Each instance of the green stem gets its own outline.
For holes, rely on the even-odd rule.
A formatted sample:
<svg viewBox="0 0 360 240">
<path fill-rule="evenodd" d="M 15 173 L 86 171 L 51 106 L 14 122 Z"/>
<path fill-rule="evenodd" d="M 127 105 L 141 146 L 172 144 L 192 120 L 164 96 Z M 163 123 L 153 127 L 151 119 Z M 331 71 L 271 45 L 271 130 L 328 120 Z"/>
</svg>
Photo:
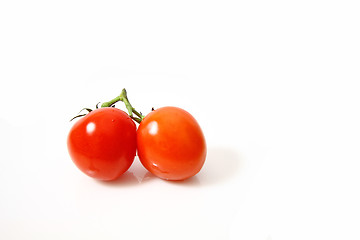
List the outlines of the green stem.
<svg viewBox="0 0 360 240">
<path fill-rule="evenodd" d="M 143 120 L 144 116 L 133 108 L 128 99 L 126 89 L 124 88 L 119 96 L 107 102 L 102 103 L 101 107 L 110 107 L 117 102 L 121 101 L 124 102 L 125 105 L 128 111 L 130 117 L 135 121 L 139 123 Z M 133 113 L 137 116 L 138 117 L 133 117 Z"/>
</svg>

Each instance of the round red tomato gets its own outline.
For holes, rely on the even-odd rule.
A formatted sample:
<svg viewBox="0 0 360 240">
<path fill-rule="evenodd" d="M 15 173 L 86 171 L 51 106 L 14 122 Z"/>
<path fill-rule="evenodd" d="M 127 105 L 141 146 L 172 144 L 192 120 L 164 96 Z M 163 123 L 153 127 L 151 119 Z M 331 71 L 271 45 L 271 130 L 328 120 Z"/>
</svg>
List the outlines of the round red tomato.
<svg viewBox="0 0 360 240">
<path fill-rule="evenodd" d="M 78 120 L 73 126 L 68 136 L 67 144 L 70 155 L 73 161 L 80 170 L 89 176 L 101 180 L 113 180 L 117 178 L 129 168 L 133 162 L 136 152 L 136 126 L 132 119 L 123 111 L 119 109 L 110 107 L 95 109 L 84 117 Z"/>
<path fill-rule="evenodd" d="M 206 156 L 206 142 L 202 131 L 199 125 L 192 115 L 180 108 L 174 107 L 163 107 L 149 113 L 141 122 L 137 131 L 137 141 L 138 155 L 141 162 L 146 169 L 155 175 L 163 179 L 170 180 L 183 180 L 193 176 L 200 171 L 204 163 Z"/>
</svg>

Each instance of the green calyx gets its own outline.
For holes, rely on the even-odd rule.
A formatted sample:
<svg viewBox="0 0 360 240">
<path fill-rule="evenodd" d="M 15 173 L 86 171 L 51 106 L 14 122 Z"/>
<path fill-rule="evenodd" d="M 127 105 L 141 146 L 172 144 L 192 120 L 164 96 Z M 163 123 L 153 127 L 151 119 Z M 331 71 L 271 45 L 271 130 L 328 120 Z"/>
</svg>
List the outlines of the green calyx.
<svg viewBox="0 0 360 240">
<path fill-rule="evenodd" d="M 120 95 L 113 99 L 107 102 L 105 102 L 101 104 L 101 108 L 108 107 L 114 107 L 114 104 L 120 101 L 124 103 L 129 115 L 132 119 L 138 123 L 140 123 L 143 119 L 144 117 L 141 112 L 136 111 L 135 108 L 133 108 L 129 101 L 127 96 L 127 92 L 125 88 L 124 88 L 120 94 Z M 71 121 L 76 118 L 79 117 L 85 116 L 87 114 L 80 114 L 83 110 L 88 110 L 86 111 L 90 112 L 93 110 L 89 108 L 83 108 L 79 113 L 79 115 L 76 116 L 69 121 Z M 96 109 L 98 109 L 99 102 L 96 106 Z"/>
<path fill-rule="evenodd" d="M 144 117 L 141 112 L 136 111 L 135 108 L 133 108 L 129 101 L 127 96 L 127 92 L 125 88 L 124 88 L 120 94 L 120 95 L 113 99 L 107 102 L 102 103 L 101 107 L 111 107 L 117 102 L 122 101 L 125 105 L 129 115 L 132 119 L 139 123 L 143 120 Z M 136 116 L 135 118 L 133 115 L 134 113 Z"/>
</svg>

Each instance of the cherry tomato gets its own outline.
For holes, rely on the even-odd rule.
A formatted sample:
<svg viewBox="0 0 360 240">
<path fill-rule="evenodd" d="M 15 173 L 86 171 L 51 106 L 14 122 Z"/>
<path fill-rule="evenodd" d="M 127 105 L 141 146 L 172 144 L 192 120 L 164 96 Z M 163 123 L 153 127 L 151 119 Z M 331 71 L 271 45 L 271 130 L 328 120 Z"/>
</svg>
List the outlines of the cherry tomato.
<svg viewBox="0 0 360 240">
<path fill-rule="evenodd" d="M 200 171 L 204 163 L 206 156 L 206 142 L 202 131 L 199 125 L 193 116 L 181 108 L 173 107 L 163 107 L 149 113 L 141 122 L 137 131 L 137 141 L 138 155 L 141 162 L 146 169 L 155 175 L 163 179 L 170 180 L 183 180 L 193 176 Z"/>
<path fill-rule="evenodd" d="M 129 168 L 133 162 L 136 152 L 136 126 L 132 119 L 123 111 L 119 109 L 110 107 L 93 110 L 84 117 L 78 120 L 73 126 L 68 136 L 67 144 L 70 156 L 77 167 L 83 172 L 89 176 L 101 180 L 113 180 L 117 178 Z"/>
</svg>

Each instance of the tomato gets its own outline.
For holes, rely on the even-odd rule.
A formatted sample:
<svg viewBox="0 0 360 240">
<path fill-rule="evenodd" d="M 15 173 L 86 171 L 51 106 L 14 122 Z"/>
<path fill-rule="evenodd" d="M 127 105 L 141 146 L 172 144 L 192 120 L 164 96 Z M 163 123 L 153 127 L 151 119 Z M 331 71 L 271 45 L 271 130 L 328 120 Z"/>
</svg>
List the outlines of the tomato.
<svg viewBox="0 0 360 240">
<path fill-rule="evenodd" d="M 155 175 L 163 179 L 170 180 L 183 180 L 193 176 L 200 171 L 204 163 L 206 156 L 206 142 L 202 131 L 199 125 L 193 116 L 181 108 L 173 107 L 164 107 L 153 111 L 146 116 L 141 122 L 137 131 L 137 143 L 138 155 L 141 162 L 146 169 Z"/>
<path fill-rule="evenodd" d="M 136 126 L 132 119 L 123 111 L 119 109 L 110 107 L 105 107 L 90 112 L 84 117 L 80 119 L 74 124 L 69 133 L 67 143 L 69 153 L 74 163 L 80 170 L 89 176 L 101 180 L 113 180 L 117 178 L 129 168 L 133 162 L 136 152 Z"/>
</svg>

